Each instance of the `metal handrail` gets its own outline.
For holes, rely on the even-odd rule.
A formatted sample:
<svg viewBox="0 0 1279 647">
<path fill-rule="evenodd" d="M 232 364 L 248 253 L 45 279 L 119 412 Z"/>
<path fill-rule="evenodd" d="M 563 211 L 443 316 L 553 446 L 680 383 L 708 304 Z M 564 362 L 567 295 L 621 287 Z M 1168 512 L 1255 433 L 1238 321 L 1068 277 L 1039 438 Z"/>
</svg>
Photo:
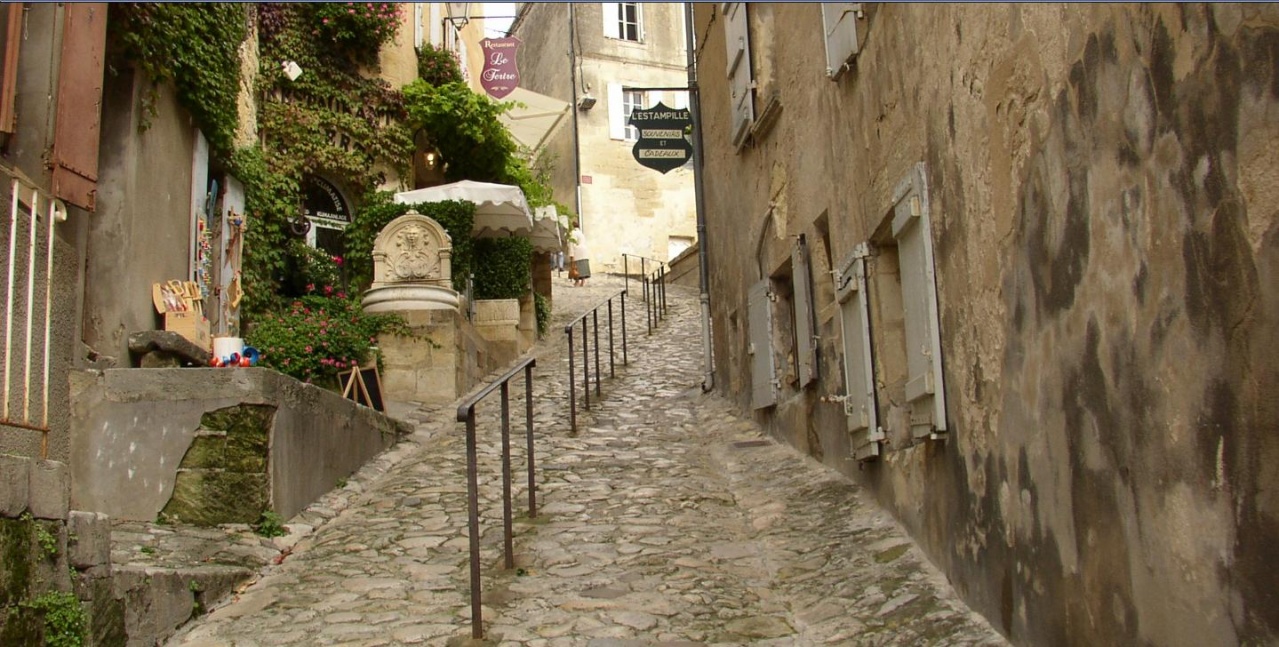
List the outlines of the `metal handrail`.
<svg viewBox="0 0 1279 647">
<path fill-rule="evenodd" d="M 468 480 L 468 532 L 469 536 L 472 621 L 472 638 L 483 639 L 480 573 L 477 444 L 475 408 L 481 400 L 499 388 L 501 395 L 501 426 L 502 448 L 503 504 L 505 569 L 514 569 L 511 479 L 509 381 L 522 370 L 525 377 L 527 466 L 529 517 L 536 518 L 536 492 L 533 429 L 532 370 L 536 363 L 535 357 L 529 356 L 515 363 L 507 372 L 485 387 L 462 401 L 457 410 L 457 421 L 466 423 L 467 474 Z"/>
<path fill-rule="evenodd" d="M 666 283 L 667 267 L 663 264 L 650 275 L 646 273 L 643 277 L 646 308 L 648 315 L 648 334 L 652 335 L 652 331 L 664 319 L 667 311 L 666 290 Z"/>
<path fill-rule="evenodd" d="M 629 290 L 629 261 L 631 258 L 640 260 L 640 276 L 642 277 L 648 274 L 647 265 L 650 262 L 659 265 L 665 265 L 664 261 L 637 255 L 622 253 L 624 268 L 623 272 L 624 282 L 624 286 Z M 646 292 L 643 296 L 645 301 L 649 300 Z"/>
<path fill-rule="evenodd" d="M 590 343 L 587 338 L 587 317 L 591 319 L 595 348 L 595 388 L 597 397 L 601 395 L 601 375 L 598 313 L 601 308 L 607 307 L 610 378 L 615 378 L 614 331 L 613 300 L 620 297 L 621 323 L 621 332 L 623 363 L 628 365 L 626 322 L 626 298 L 628 291 L 623 289 L 605 299 L 591 309 L 584 312 L 565 326 L 564 331 L 568 339 L 570 424 L 571 434 L 577 435 L 577 402 L 575 376 L 574 330 L 579 321 L 582 326 L 582 344 L 584 408 L 590 411 L 590 392 L 591 384 L 590 361 Z"/>
</svg>

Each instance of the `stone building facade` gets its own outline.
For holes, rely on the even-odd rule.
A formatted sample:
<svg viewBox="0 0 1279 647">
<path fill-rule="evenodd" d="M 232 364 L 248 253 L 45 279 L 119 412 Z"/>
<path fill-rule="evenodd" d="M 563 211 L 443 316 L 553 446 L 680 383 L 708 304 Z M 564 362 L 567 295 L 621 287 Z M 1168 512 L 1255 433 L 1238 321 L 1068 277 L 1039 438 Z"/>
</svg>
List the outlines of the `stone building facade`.
<svg viewBox="0 0 1279 647">
<path fill-rule="evenodd" d="M 589 243 L 593 271 L 620 272 L 623 268 L 622 253 L 667 261 L 695 242 L 696 230 L 692 169 L 687 166 L 665 174 L 640 166 L 632 156 L 636 133 L 625 126 L 631 109 L 652 107 L 661 102 L 670 107 L 687 107 L 687 92 L 641 89 L 687 87 L 684 5 L 675 3 L 523 3 L 511 32 L 522 40 L 520 61 L 521 86 L 577 106 L 574 123 L 557 131 L 540 154 L 543 163 L 552 166 L 552 182 L 557 202 L 577 208 Z"/>
<path fill-rule="evenodd" d="M 966 599 L 1018 645 L 1132 644 L 1195 645 L 1271 644 L 1279 634 L 1279 404 L 1279 354 L 1279 249 L 1279 10 L 1272 5 L 977 5 L 706 3 L 694 7 L 706 159 L 707 242 L 718 389 L 788 442 L 861 482 L 902 521 Z"/>
</svg>

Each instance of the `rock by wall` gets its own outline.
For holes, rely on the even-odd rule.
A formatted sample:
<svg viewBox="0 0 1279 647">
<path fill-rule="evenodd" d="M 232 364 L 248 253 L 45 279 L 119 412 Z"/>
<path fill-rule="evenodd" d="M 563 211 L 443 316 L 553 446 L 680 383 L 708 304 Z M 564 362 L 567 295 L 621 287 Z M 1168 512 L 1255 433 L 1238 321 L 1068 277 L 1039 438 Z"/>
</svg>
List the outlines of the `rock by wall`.
<svg viewBox="0 0 1279 647">
<path fill-rule="evenodd" d="M 723 18 L 717 6 L 696 6 L 707 156 L 708 241 L 718 385 L 748 411 L 752 382 L 745 294 L 753 282 L 788 271 L 790 238 L 804 233 L 810 242 L 820 378 L 804 389 L 783 381 L 778 405 L 757 413 L 784 439 L 863 482 L 901 519 L 969 601 L 1017 644 L 1261 645 L 1279 637 L 1279 479 L 1279 405 L 1275 404 L 1279 357 L 1265 351 L 1279 340 L 1279 195 L 1274 180 L 1279 139 L 1279 9 L 1253 5 L 866 5 L 856 66 L 835 83 L 825 78 L 821 11 L 814 5 L 750 4 L 751 58 L 756 70 L 755 111 L 775 98 L 782 108 L 776 123 L 739 152 L 731 145 Z M 880 238 L 897 183 L 922 161 L 927 182 L 949 434 L 945 441 L 894 442 L 880 461 L 860 466 L 852 458 L 844 411 L 821 398 L 844 393 L 838 309 L 829 270 L 857 245 Z M 890 376 L 901 367 L 878 365 L 876 376 Z M 886 294 L 872 287 L 871 305 Z"/>
</svg>

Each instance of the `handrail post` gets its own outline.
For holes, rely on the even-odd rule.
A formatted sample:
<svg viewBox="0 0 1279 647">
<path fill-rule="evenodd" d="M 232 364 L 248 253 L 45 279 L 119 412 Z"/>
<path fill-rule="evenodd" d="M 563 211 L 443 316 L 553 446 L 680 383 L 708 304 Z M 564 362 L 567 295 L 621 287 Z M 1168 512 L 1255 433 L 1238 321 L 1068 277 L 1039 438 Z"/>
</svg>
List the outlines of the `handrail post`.
<svg viewBox="0 0 1279 647">
<path fill-rule="evenodd" d="M 615 379 L 614 344 L 613 323 L 614 319 L 613 312 L 613 304 L 611 296 L 608 301 L 608 332 L 609 348 L 610 370 L 610 377 Z"/>
<path fill-rule="evenodd" d="M 477 639 L 483 638 L 480 579 L 480 564 L 477 449 L 475 413 L 473 405 L 468 412 L 466 423 L 466 440 L 468 488 L 468 521 L 470 564 L 471 605 L 472 625 L 472 638 Z"/>
<path fill-rule="evenodd" d="M 592 311 L 592 319 L 595 367 L 596 395 L 601 396 L 601 373 L 600 350 L 599 336 L 598 315 L 598 307 Z"/>
<path fill-rule="evenodd" d="M 525 378 L 526 420 L 528 496 L 529 502 L 529 519 L 536 518 L 536 495 L 533 420 L 533 401 L 532 364 L 525 366 Z"/>
<path fill-rule="evenodd" d="M 621 319 L 622 341 L 623 364 L 628 366 L 627 340 L 626 327 L 626 299 L 628 292 L 628 290 L 621 292 Z"/>
<path fill-rule="evenodd" d="M 570 431 L 571 435 L 576 435 L 577 431 L 577 419 L 575 373 L 575 368 L 574 337 L 573 330 L 574 326 L 570 325 L 565 329 L 568 339 L 569 380 L 570 423 Z"/>
<path fill-rule="evenodd" d="M 664 319 L 667 312 L 666 285 L 667 268 L 664 264 L 661 269 L 660 289 L 661 295 L 661 304 L 663 319 Z"/>
<path fill-rule="evenodd" d="M 652 308 L 652 300 L 650 297 L 651 288 L 649 278 L 646 273 L 644 277 L 645 293 L 645 299 L 644 297 L 646 312 L 647 332 L 648 336 L 652 334 L 653 325 Z"/>
<path fill-rule="evenodd" d="M 624 253 L 622 255 L 624 263 L 624 290 L 629 290 L 629 274 L 628 259 L 628 255 Z"/>
<path fill-rule="evenodd" d="M 509 382 L 502 382 L 500 389 L 501 418 L 502 466 L 503 498 L 503 508 L 505 567 L 508 571 L 514 568 L 513 545 L 513 526 L 511 492 L 512 483 L 511 464 L 510 431 Z"/>
<path fill-rule="evenodd" d="M 590 409 L 590 372 L 589 367 L 590 363 L 589 346 L 589 342 L 587 338 L 587 324 L 584 317 L 582 320 L 582 345 L 583 353 L 582 357 L 583 361 L 584 391 L 584 408 L 589 411 Z"/>
</svg>

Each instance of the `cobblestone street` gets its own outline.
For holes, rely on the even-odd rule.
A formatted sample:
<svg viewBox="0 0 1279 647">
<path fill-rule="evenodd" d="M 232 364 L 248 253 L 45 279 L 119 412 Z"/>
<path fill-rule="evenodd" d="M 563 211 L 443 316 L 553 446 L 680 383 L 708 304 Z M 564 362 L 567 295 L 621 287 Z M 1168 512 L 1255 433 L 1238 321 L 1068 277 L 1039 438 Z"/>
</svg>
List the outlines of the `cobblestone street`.
<svg viewBox="0 0 1279 647">
<path fill-rule="evenodd" d="M 603 381 L 603 398 L 579 416 L 579 435 L 570 436 L 567 403 L 567 350 L 562 324 L 621 287 L 621 279 L 596 275 L 588 287 L 574 288 L 565 277 L 555 277 L 555 323 L 539 346 L 533 380 L 540 515 L 529 521 L 523 488 L 515 490 L 517 570 L 502 571 L 500 444 L 496 393 L 479 404 L 484 619 L 487 640 L 498 645 L 618 647 L 640 645 L 1001 645 L 1006 641 L 966 607 L 898 526 L 850 482 L 809 458 L 765 438 L 753 422 L 739 418 L 715 395 L 701 394 L 701 353 L 696 293 L 687 287 L 668 289 L 669 316 L 651 336 L 645 334 L 644 310 L 634 281 L 628 302 L 629 366 L 622 367 L 619 338 L 617 379 Z M 292 521 L 293 532 L 306 535 L 237 596 L 177 633 L 170 645 L 463 645 L 470 632 L 464 431 L 454 420 L 455 405 L 391 411 L 415 425 L 415 433 Z M 516 378 L 512 395 L 515 484 L 523 483 L 523 379 Z"/>
</svg>

